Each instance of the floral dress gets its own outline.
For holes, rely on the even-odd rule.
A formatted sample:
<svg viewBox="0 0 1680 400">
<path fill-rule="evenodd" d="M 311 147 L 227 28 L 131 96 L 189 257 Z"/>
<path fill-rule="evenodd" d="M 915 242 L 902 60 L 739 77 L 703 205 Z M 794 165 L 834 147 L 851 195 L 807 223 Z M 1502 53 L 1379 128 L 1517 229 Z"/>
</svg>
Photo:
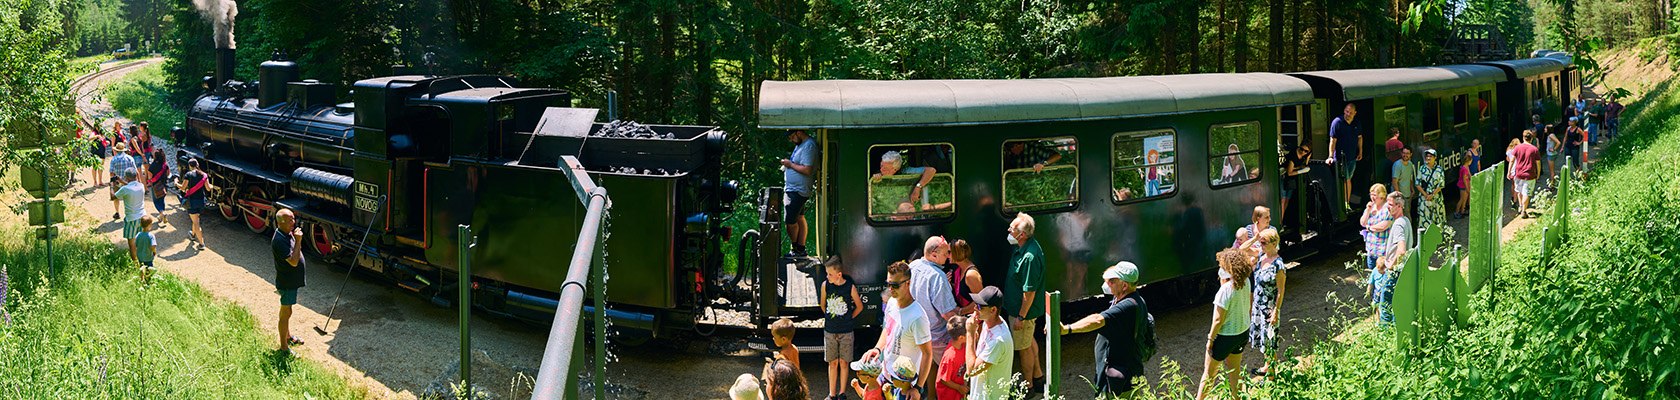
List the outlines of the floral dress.
<svg viewBox="0 0 1680 400">
<path fill-rule="evenodd" d="M 1423 194 L 1440 190 L 1444 185 L 1444 175 L 1440 166 L 1430 167 L 1426 165 L 1419 169 L 1416 179 L 1416 183 L 1423 191 L 1417 194 L 1420 201 L 1418 208 L 1418 222 L 1417 226 L 1421 228 L 1435 225 L 1441 223 L 1444 219 L 1445 214 L 1442 193 L 1435 194 L 1432 199 L 1423 200 Z"/>
<path fill-rule="evenodd" d="M 1276 326 L 1271 323 L 1271 317 L 1278 304 L 1278 278 L 1286 273 L 1281 257 L 1268 259 L 1263 258 L 1256 267 L 1251 282 L 1253 290 L 1252 309 L 1249 333 L 1249 341 L 1252 347 L 1267 352 L 1276 351 Z"/>
</svg>

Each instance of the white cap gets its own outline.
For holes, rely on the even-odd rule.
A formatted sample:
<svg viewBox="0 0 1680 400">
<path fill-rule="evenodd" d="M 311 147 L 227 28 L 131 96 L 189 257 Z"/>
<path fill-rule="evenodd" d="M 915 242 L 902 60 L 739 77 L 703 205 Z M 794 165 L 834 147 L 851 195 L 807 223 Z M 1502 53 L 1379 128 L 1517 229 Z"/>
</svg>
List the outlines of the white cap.
<svg viewBox="0 0 1680 400">
<path fill-rule="evenodd" d="M 1139 276 L 1139 271 L 1136 265 L 1127 261 L 1121 261 L 1105 270 L 1102 276 L 1105 282 L 1110 279 L 1118 279 L 1131 284 L 1137 283 Z M 1105 283 L 1102 287 L 1105 294 L 1114 294 Z"/>
</svg>

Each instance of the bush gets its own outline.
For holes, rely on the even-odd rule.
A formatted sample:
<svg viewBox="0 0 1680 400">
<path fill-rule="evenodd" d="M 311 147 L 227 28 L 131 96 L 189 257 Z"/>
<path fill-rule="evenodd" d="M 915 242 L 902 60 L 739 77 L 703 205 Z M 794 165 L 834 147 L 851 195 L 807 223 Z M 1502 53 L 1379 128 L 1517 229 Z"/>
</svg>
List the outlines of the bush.
<svg viewBox="0 0 1680 400">
<path fill-rule="evenodd" d="M 1410 354 L 1395 358 L 1394 332 L 1359 323 L 1349 330 L 1348 340 L 1318 343 L 1311 364 L 1275 375 L 1273 383 L 1257 390 L 1262 397 L 1321 399 L 1385 398 L 1676 398 L 1680 393 L 1680 355 L 1674 354 L 1680 305 L 1673 300 L 1680 287 L 1672 272 L 1680 268 L 1680 166 L 1671 155 L 1680 153 L 1680 94 L 1671 90 L 1671 80 L 1631 107 L 1624 118 L 1624 136 L 1608 149 L 1578 193 L 1569 238 L 1550 265 L 1538 265 L 1540 230 L 1531 225 L 1503 247 L 1504 263 L 1488 287 L 1493 292 L 1473 294 L 1470 328 L 1443 334 L 1425 334 L 1425 341 Z"/>
<path fill-rule="evenodd" d="M 126 75 L 123 79 L 105 87 L 105 95 L 117 112 L 133 121 L 146 121 L 152 128 L 152 135 L 159 137 L 167 137 L 169 129 L 174 126 L 185 126 L 185 112 L 172 106 L 168 101 L 169 97 L 168 89 L 165 84 L 160 63 L 143 67 Z"/>
</svg>

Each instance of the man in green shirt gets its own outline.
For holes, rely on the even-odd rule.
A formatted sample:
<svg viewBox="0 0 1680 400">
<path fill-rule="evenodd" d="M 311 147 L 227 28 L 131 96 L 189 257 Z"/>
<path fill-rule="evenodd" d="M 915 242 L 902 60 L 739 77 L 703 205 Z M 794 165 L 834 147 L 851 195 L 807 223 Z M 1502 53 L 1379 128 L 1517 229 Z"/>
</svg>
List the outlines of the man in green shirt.
<svg viewBox="0 0 1680 400">
<path fill-rule="evenodd" d="M 1011 257 L 1007 284 L 1004 288 L 1004 307 L 1012 324 L 1011 332 L 1022 376 L 1036 388 L 1042 385 L 1039 381 L 1044 374 L 1038 359 L 1038 347 L 1034 336 L 1038 318 L 1044 314 L 1044 299 L 1041 293 L 1044 271 L 1044 253 L 1038 241 L 1032 237 L 1035 230 L 1035 222 L 1032 216 L 1023 212 L 1017 214 L 1009 226 L 1009 243 L 1017 246 Z"/>
<path fill-rule="evenodd" d="M 1417 166 L 1411 162 L 1412 152 L 1410 148 L 1404 148 L 1401 152 L 1401 158 L 1394 162 L 1392 166 L 1392 178 L 1390 187 L 1392 191 L 1397 192 L 1403 197 L 1406 205 L 1411 209 L 1412 202 L 1416 196 L 1415 184 L 1417 171 Z"/>
</svg>

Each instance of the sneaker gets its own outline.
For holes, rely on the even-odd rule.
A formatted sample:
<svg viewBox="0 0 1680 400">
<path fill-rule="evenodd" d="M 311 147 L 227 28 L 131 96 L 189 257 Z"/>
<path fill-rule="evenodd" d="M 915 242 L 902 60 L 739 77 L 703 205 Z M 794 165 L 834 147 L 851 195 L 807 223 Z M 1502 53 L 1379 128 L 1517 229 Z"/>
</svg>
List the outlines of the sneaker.
<svg viewBox="0 0 1680 400">
<path fill-rule="evenodd" d="M 113 220 L 120 220 L 121 218 L 121 217 L 120 213 L 114 213 L 113 216 Z"/>
<path fill-rule="evenodd" d="M 288 345 L 293 347 L 300 346 L 305 343 L 298 339 L 294 336 L 288 338 Z"/>
</svg>

